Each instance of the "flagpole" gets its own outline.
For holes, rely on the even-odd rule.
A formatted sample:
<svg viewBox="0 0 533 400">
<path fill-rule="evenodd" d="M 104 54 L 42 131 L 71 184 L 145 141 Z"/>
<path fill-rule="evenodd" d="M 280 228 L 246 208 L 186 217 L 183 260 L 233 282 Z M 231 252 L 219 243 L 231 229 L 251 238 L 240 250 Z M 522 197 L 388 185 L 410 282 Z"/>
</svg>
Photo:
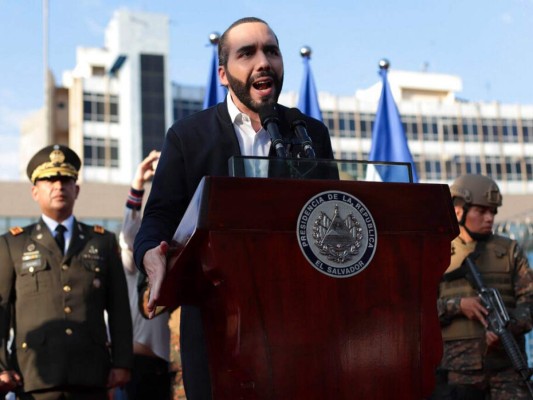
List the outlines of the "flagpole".
<svg viewBox="0 0 533 400">
<path fill-rule="evenodd" d="M 43 78 L 44 92 L 44 121 L 45 143 L 47 145 L 52 143 L 52 131 L 51 112 L 52 114 L 51 105 L 51 82 L 49 70 L 49 4 L 48 0 L 42 0 L 43 22 L 43 66 L 44 74 Z"/>
<path fill-rule="evenodd" d="M 298 107 L 302 113 L 322 121 L 322 116 L 319 105 L 317 92 L 311 70 L 310 64 L 310 60 L 312 52 L 311 48 L 308 46 L 303 46 L 300 50 L 300 54 L 303 59 L 304 67 L 304 72 L 298 102 Z"/>
<path fill-rule="evenodd" d="M 217 32 L 212 32 L 209 36 L 209 41 L 212 48 L 212 56 L 207 85 L 203 105 L 203 110 L 224 101 L 226 94 L 225 88 L 220 84 L 218 76 L 218 45 L 220 38 L 220 34 Z"/>
<path fill-rule="evenodd" d="M 407 181 L 405 176 L 406 171 L 390 165 L 381 164 L 379 165 L 368 165 L 367 172 L 367 180 L 393 181 L 398 182 L 406 181 L 418 182 L 418 178 L 416 172 L 416 167 L 409 149 L 406 136 L 398 109 L 395 103 L 387 77 L 390 64 L 386 58 L 379 61 L 379 74 L 382 80 L 382 89 L 374 121 L 372 133 L 372 140 L 368 160 L 379 163 L 395 162 L 408 163 L 411 165 L 410 171 L 407 170 L 408 175 Z"/>
</svg>

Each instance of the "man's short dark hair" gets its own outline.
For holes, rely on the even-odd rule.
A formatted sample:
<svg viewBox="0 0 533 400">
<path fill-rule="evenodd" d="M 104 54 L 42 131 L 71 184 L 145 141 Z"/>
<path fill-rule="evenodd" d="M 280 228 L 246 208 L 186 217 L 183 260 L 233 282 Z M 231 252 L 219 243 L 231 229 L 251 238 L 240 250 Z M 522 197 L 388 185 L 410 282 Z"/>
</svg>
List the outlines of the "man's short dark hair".
<svg viewBox="0 0 533 400">
<path fill-rule="evenodd" d="M 227 67 L 228 57 L 228 50 L 226 45 L 228 33 L 235 27 L 242 24 L 249 23 L 262 23 L 270 28 L 267 22 L 259 18 L 255 17 L 244 17 L 232 23 L 224 32 L 219 38 L 218 47 L 218 52 L 219 66 Z M 279 44 L 278 37 L 274 34 L 277 43 Z"/>
</svg>

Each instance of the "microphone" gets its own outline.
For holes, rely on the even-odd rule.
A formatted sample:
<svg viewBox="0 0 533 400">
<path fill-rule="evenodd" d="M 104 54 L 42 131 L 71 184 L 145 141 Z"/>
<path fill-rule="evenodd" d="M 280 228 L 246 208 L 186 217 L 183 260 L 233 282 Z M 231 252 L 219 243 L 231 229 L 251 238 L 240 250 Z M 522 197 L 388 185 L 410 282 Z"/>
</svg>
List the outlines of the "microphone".
<svg viewBox="0 0 533 400">
<path fill-rule="evenodd" d="M 272 144 L 276 151 L 277 156 L 281 158 L 287 158 L 287 152 L 282 142 L 282 137 L 279 128 L 279 122 L 277 104 L 266 104 L 260 108 L 259 113 L 260 119 L 262 126 L 266 129 L 270 136 Z"/>
<path fill-rule="evenodd" d="M 312 141 L 307 132 L 306 125 L 303 114 L 301 112 L 298 108 L 290 108 L 286 114 L 290 125 L 295 134 L 303 148 L 307 158 L 316 158 L 315 152 L 312 146 Z"/>
</svg>

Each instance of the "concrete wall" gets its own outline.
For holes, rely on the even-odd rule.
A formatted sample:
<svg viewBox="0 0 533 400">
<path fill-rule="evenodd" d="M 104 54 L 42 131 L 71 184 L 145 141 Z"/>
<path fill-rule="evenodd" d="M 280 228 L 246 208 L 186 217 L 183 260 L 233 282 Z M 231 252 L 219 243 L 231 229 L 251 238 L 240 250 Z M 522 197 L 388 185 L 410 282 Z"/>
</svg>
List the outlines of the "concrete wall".
<svg viewBox="0 0 533 400">
<path fill-rule="evenodd" d="M 75 206 L 74 212 L 77 218 L 81 220 L 88 218 L 121 219 L 123 215 L 124 206 L 126 202 L 129 186 L 127 185 L 119 185 L 88 183 L 80 183 L 80 194 Z M 11 217 L 38 217 L 41 213 L 38 206 L 33 200 L 31 196 L 31 183 L 27 182 L 0 182 L 0 217 L 10 216 Z"/>
<path fill-rule="evenodd" d="M 74 210 L 76 217 L 82 220 L 86 218 L 121 219 L 129 188 L 127 185 L 92 183 L 80 183 L 80 194 Z M 0 182 L 0 217 L 35 217 L 40 215 L 40 210 L 31 197 L 31 184 L 27 182 Z M 528 214 L 533 217 L 533 195 L 504 195 L 503 204 L 496 217 L 496 222 L 511 219 L 525 218 Z M 149 187 L 147 187 L 146 199 L 149 193 Z"/>
</svg>

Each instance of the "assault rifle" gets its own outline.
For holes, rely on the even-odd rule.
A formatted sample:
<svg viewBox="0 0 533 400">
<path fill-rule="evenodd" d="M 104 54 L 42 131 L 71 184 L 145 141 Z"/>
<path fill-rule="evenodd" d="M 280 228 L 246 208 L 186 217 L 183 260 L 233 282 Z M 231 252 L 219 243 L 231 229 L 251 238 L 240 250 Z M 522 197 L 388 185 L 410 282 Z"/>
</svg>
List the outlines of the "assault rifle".
<svg viewBox="0 0 533 400">
<path fill-rule="evenodd" d="M 533 400 L 533 386 L 530 379 L 532 372 L 528 366 L 512 333 L 507 329 L 510 319 L 498 289 L 486 287 L 476 266 L 469 255 L 465 260 L 467 271 L 467 278 L 477 292 L 483 305 L 489 312 L 487 316 L 488 329 L 496 334 L 499 338 L 514 368 L 522 377 L 529 391 L 531 397 Z"/>
</svg>

